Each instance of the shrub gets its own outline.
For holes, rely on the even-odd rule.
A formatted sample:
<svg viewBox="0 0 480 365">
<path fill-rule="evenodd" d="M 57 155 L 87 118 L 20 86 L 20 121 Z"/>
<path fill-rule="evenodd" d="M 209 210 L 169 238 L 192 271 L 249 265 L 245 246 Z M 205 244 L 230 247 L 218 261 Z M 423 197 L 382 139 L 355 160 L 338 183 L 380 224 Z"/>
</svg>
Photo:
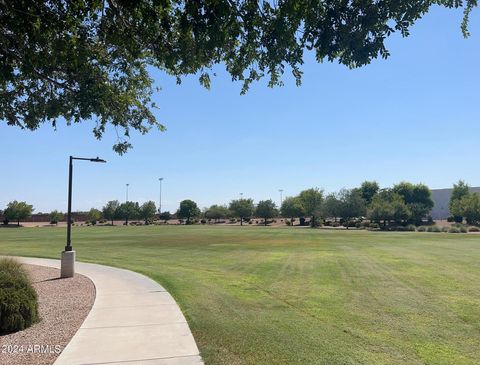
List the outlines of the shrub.
<svg viewBox="0 0 480 365">
<path fill-rule="evenodd" d="M 412 224 L 408 224 L 410 225 L 406 226 L 406 231 L 415 232 L 416 230 L 416 226 Z"/>
<path fill-rule="evenodd" d="M 333 227 L 339 227 L 341 224 L 338 222 L 334 222 L 330 225 Z"/>
<path fill-rule="evenodd" d="M 440 227 L 439 227 L 435 225 L 431 226 L 428 227 L 428 232 L 438 233 L 443 231 L 442 230 Z"/>
<path fill-rule="evenodd" d="M 442 228 L 442 232 L 448 233 L 449 229 L 449 227 L 445 226 L 443 227 Z"/>
<path fill-rule="evenodd" d="M 425 232 L 427 231 L 427 227 L 425 226 L 419 226 L 417 230 L 419 232 Z"/>
<path fill-rule="evenodd" d="M 458 223 L 456 223 L 451 226 L 457 228 L 460 232 L 461 233 L 467 233 L 468 231 L 467 225 L 466 227 L 465 225 Z"/>
<path fill-rule="evenodd" d="M 0 334 L 3 334 L 22 330 L 30 326 L 38 320 L 38 306 L 36 293 L 32 286 L 27 273 L 19 262 L 12 259 L 4 258 L 0 260 Z"/>
<path fill-rule="evenodd" d="M 285 224 L 288 226 L 292 225 L 290 224 L 292 223 L 288 220 L 285 220 Z"/>
<path fill-rule="evenodd" d="M 381 226 L 377 223 L 370 223 L 369 226 L 370 229 L 379 229 L 380 227 Z"/>
<path fill-rule="evenodd" d="M 480 232 L 480 228 L 478 227 L 473 226 L 469 228 L 468 231 L 471 232 Z"/>
<path fill-rule="evenodd" d="M 448 231 L 448 233 L 461 233 L 461 231 L 458 227 L 452 226 L 451 226 Z"/>
<path fill-rule="evenodd" d="M 202 224 L 206 224 L 207 222 L 205 219 L 201 219 L 200 223 Z"/>
<path fill-rule="evenodd" d="M 449 216 L 448 218 L 447 216 L 447 222 L 454 222 L 454 217 L 453 216 Z"/>
</svg>

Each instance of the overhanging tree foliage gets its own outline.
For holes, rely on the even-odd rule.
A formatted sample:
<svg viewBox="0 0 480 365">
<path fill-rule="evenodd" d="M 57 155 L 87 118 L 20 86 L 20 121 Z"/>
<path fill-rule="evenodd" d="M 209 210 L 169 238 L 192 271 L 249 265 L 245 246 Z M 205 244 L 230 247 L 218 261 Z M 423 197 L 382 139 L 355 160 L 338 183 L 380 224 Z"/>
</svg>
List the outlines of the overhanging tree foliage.
<svg viewBox="0 0 480 365">
<path fill-rule="evenodd" d="M 184 75 L 197 74 L 201 84 L 209 88 L 213 65 L 222 63 L 233 80 L 243 81 L 242 93 L 246 92 L 250 84 L 266 76 L 270 86 L 282 85 L 282 76 L 288 69 L 300 85 L 304 52 L 308 50 L 314 52 L 318 62 L 335 61 L 352 68 L 365 65 L 378 57 L 387 58 L 389 54 L 384 41 L 396 31 L 407 37 L 410 27 L 434 5 L 464 9 L 463 34 L 467 36 L 468 15 L 477 4 L 477 0 L 395 1 L 285 0 L 273 1 L 235 0 L 144 0 L 135 2 L 123 0 L 18 0 L 0 2 L 0 119 L 10 125 L 34 130 L 47 121 L 55 127 L 59 118 L 64 118 L 68 124 L 92 119 L 95 123 L 93 133 L 99 140 L 110 125 L 116 129 L 119 137 L 113 149 L 121 154 L 131 147 L 128 138 L 132 129 L 145 134 L 153 127 L 164 129 L 152 112 L 153 80 L 149 77 L 148 66 L 156 67 L 177 78 L 178 83 Z"/>
</svg>

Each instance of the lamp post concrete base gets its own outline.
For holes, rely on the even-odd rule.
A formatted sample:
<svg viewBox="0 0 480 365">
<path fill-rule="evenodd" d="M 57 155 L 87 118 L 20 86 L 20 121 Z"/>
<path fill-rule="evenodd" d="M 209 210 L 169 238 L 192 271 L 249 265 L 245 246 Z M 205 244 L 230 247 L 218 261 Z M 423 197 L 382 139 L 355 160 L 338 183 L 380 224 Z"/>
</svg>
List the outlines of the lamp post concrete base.
<svg viewBox="0 0 480 365">
<path fill-rule="evenodd" d="M 66 278 L 73 277 L 75 273 L 75 261 L 76 255 L 75 251 L 71 250 L 73 251 L 62 251 L 61 258 L 61 278 Z"/>
</svg>

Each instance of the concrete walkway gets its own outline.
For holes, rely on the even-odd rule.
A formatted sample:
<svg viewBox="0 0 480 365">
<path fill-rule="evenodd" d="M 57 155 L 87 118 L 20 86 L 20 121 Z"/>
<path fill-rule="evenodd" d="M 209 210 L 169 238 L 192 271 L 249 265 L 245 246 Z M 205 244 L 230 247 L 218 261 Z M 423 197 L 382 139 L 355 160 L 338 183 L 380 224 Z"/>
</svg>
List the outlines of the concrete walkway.
<svg viewBox="0 0 480 365">
<path fill-rule="evenodd" d="M 96 297 L 93 307 L 82 325 L 53 365 L 98 365 L 103 364 L 118 365 L 203 365 L 197 346 L 188 325 L 178 306 L 170 294 L 156 282 L 142 275 L 126 270 L 100 265 L 76 262 L 76 272 L 90 278 L 96 286 Z M 60 261 L 56 260 L 20 257 L 19 260 L 25 263 L 60 268 Z"/>
</svg>

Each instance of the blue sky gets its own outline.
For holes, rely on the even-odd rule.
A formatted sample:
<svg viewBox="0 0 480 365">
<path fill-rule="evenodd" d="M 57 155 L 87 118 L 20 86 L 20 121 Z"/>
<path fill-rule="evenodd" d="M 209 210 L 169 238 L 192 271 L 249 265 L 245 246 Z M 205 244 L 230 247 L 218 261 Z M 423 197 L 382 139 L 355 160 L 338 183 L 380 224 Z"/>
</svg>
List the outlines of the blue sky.
<svg viewBox="0 0 480 365">
<path fill-rule="evenodd" d="M 279 201 L 278 189 L 284 189 L 284 196 L 293 195 L 305 188 L 320 187 L 330 191 L 357 186 L 364 180 L 377 180 L 383 187 L 403 180 L 426 183 L 432 188 L 448 187 L 461 178 L 475 186 L 479 186 L 478 157 L 480 129 L 479 73 L 480 55 L 480 18 L 478 8 L 471 19 L 471 37 L 465 41 L 460 32 L 461 12 L 435 8 L 413 27 L 409 38 L 395 36 L 387 42 L 392 56 L 387 60 L 377 60 L 367 67 L 354 70 L 335 64 L 318 64 L 307 54 L 302 87 L 296 87 L 291 77 L 286 74 L 284 87 L 271 89 L 262 82 L 253 85 L 247 95 L 240 96 L 241 83 L 234 83 L 219 66 L 210 91 L 201 87 L 195 77 L 186 78 L 179 87 L 172 79 L 157 71 L 152 74 L 162 91 L 153 96 L 160 108 L 155 114 L 168 127 L 165 133 L 154 131 L 145 136 L 133 135 L 131 141 L 135 148 L 123 156 L 116 155 L 110 147 L 115 143 L 115 134 L 110 130 L 101 141 L 95 140 L 91 132 L 93 122 L 68 127 L 60 124 L 55 132 L 48 124 L 33 133 L 0 124 L 0 139 L 2 147 L 2 171 L 0 181 L 0 209 L 13 199 L 29 201 L 39 211 L 66 210 L 68 155 L 99 156 L 109 161 L 105 164 L 75 162 L 74 191 L 74 210 L 85 210 L 102 205 L 112 199 L 125 200 L 125 183 L 130 183 L 129 198 L 135 201 L 158 200 L 158 177 L 164 177 L 162 210 L 176 211 L 180 199 L 193 199 L 202 207 L 215 203 L 226 203 L 242 194 L 257 201 L 270 198 Z"/>
</svg>

